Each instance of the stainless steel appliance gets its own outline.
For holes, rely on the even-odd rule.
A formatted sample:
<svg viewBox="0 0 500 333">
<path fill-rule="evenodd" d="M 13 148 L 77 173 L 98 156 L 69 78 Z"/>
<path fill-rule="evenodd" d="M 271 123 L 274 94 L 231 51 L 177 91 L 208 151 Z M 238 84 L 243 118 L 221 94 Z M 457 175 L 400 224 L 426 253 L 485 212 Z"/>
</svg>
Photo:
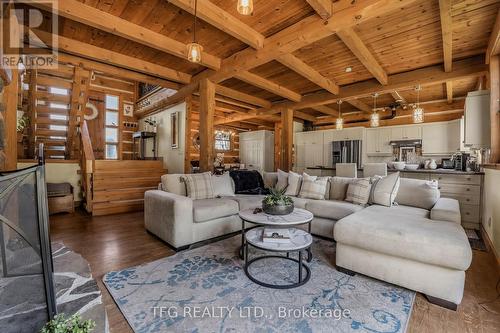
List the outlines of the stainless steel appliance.
<svg viewBox="0 0 500 333">
<path fill-rule="evenodd" d="M 465 171 L 467 170 L 467 166 L 471 156 L 470 155 L 469 153 L 457 153 L 453 155 L 452 160 L 454 161 L 455 169 L 455 170 L 460 171 Z"/>
<path fill-rule="evenodd" d="M 348 140 L 346 141 L 332 141 L 333 152 L 332 150 L 333 158 L 333 167 L 335 167 L 337 163 L 356 163 L 358 168 L 361 168 L 362 156 L 362 140 Z"/>
</svg>

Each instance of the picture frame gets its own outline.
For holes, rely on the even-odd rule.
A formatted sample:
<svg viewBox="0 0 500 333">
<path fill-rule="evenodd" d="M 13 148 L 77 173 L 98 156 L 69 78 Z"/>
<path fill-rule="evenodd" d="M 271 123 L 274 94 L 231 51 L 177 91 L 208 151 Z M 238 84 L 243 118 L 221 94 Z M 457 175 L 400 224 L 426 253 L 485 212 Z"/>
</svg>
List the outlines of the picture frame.
<svg viewBox="0 0 500 333">
<path fill-rule="evenodd" d="M 130 103 L 124 103 L 123 106 L 123 112 L 124 116 L 131 117 L 133 117 L 134 107 L 134 105 Z"/>
<path fill-rule="evenodd" d="M 177 112 L 173 112 L 170 117 L 171 123 L 171 148 L 174 149 L 178 149 L 179 147 L 179 113 Z"/>
</svg>

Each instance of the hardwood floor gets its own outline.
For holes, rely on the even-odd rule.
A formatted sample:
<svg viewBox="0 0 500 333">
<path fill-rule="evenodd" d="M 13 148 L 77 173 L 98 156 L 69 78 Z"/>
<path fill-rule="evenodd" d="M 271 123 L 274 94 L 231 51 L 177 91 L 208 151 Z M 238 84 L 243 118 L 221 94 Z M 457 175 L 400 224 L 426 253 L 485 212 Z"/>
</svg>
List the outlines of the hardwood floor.
<svg viewBox="0 0 500 333">
<path fill-rule="evenodd" d="M 78 211 L 73 214 L 64 214 L 51 216 L 51 229 L 52 241 L 61 241 L 73 250 L 87 259 L 91 266 L 92 271 L 102 291 L 112 333 L 132 332 L 126 321 L 105 288 L 101 280 L 105 273 L 144 263 L 174 254 L 173 250 L 157 239 L 146 232 L 143 226 L 143 213 L 141 212 L 99 217 L 88 216 Z M 491 252 L 474 251 L 474 255 L 472 264 L 466 275 L 466 282 L 463 302 L 456 312 L 444 309 L 428 303 L 422 295 L 418 294 L 411 317 L 408 332 L 412 333 L 419 332 L 482 332 L 486 333 L 500 332 L 500 299 L 495 288 L 500 277 L 499 269 Z"/>
</svg>

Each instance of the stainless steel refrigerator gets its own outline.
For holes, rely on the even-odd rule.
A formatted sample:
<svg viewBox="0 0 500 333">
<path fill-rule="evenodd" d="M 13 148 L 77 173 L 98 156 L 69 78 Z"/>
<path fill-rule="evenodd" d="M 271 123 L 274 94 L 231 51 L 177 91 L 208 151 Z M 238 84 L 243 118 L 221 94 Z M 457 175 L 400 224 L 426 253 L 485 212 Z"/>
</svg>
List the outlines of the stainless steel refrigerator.
<svg viewBox="0 0 500 333">
<path fill-rule="evenodd" d="M 345 141 L 333 141 L 332 144 L 333 163 L 333 167 L 335 167 L 337 163 L 356 163 L 358 168 L 361 168 L 362 156 L 362 140 L 347 140 Z"/>
</svg>

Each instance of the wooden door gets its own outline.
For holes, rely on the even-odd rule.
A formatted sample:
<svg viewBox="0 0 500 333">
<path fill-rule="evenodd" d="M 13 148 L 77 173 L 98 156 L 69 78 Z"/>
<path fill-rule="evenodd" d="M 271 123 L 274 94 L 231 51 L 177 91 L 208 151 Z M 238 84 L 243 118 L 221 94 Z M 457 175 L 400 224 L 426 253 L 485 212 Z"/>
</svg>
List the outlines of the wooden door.
<svg viewBox="0 0 500 333">
<path fill-rule="evenodd" d="M 105 94 L 100 92 L 90 91 L 89 94 L 89 103 L 91 103 L 97 108 L 98 112 L 97 117 L 91 120 L 87 120 L 87 125 L 88 127 L 94 153 L 95 159 L 104 159 L 104 150 L 105 146 L 104 139 L 104 132 L 105 110 Z M 86 108 L 85 114 L 90 114 L 90 110 Z"/>
</svg>

